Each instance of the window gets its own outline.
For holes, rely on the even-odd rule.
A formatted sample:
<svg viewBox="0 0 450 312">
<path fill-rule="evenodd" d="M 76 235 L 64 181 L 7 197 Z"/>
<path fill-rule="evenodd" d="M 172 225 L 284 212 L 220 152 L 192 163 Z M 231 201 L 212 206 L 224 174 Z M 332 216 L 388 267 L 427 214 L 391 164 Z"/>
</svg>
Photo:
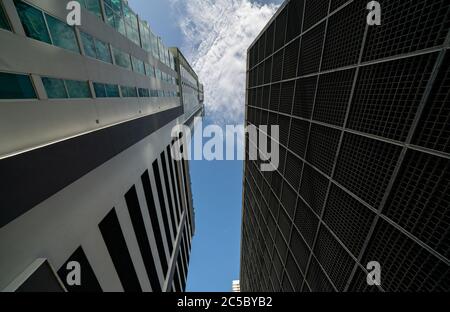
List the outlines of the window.
<svg viewBox="0 0 450 312">
<path fill-rule="evenodd" d="M 112 63 L 112 60 L 110 50 L 108 44 L 101 41 L 97 39 L 94 39 L 95 43 L 96 50 L 97 54 L 97 59 L 101 60 L 108 63 Z"/>
<path fill-rule="evenodd" d="M 113 48 L 113 50 L 115 61 L 117 65 L 127 69 L 132 70 L 131 64 L 130 55 L 119 50 L 115 48 Z"/>
<path fill-rule="evenodd" d="M 107 97 L 106 89 L 105 88 L 105 84 L 99 83 L 93 83 L 94 90 L 95 92 L 95 96 L 98 98 L 102 98 Z"/>
<path fill-rule="evenodd" d="M 144 88 L 139 88 L 139 97 L 147 97 L 151 96 L 149 94 L 149 90 Z"/>
<path fill-rule="evenodd" d="M 97 57 L 94 40 L 92 36 L 83 32 L 80 32 L 81 39 L 85 53 L 88 56 L 93 58 L 97 58 Z"/>
<path fill-rule="evenodd" d="M 106 84 L 105 87 L 107 96 L 110 97 L 120 97 L 119 90 L 119 89 L 118 85 L 108 84 Z"/>
<path fill-rule="evenodd" d="M 88 82 L 84 81 L 65 80 L 46 77 L 42 77 L 42 81 L 46 90 L 49 99 L 74 98 L 90 98 L 91 94 Z"/>
<path fill-rule="evenodd" d="M 20 1 L 15 2 L 15 3 L 18 14 L 20 18 L 26 34 L 28 37 L 44 42 L 51 44 L 50 36 L 49 36 L 46 25 L 43 13 L 39 10 L 31 6 Z"/>
<path fill-rule="evenodd" d="M 95 58 L 108 63 L 112 63 L 111 56 L 108 44 L 105 43 L 99 40 L 94 38 L 90 35 L 86 33 L 82 32 L 80 32 L 81 38 L 85 52 L 86 55 L 90 57 Z"/>
<path fill-rule="evenodd" d="M 121 1 L 119 0 L 104 0 L 106 15 L 106 22 L 111 26 L 114 28 L 123 35 L 126 35 L 124 19 L 123 18 Z"/>
<path fill-rule="evenodd" d="M 27 99 L 36 98 L 36 94 L 33 87 L 30 77 L 27 75 L 14 74 L 6 73 L 0 73 L 0 99 Z"/>
<path fill-rule="evenodd" d="M 145 75 L 145 71 L 144 62 L 132 56 L 131 58 L 132 58 L 133 69 L 134 71 L 143 75 Z"/>
<path fill-rule="evenodd" d="M 131 87 L 121 86 L 122 96 L 125 97 L 137 97 L 137 92 L 135 87 Z"/>
<path fill-rule="evenodd" d="M 2 7 L 1 2 L 0 5 L 0 28 L 8 30 L 12 30 L 11 29 L 9 25 L 8 21 Z"/>
<path fill-rule="evenodd" d="M 66 88 L 63 80 L 45 77 L 42 80 L 44 86 L 47 93 L 47 95 L 49 99 L 60 98 L 68 98 L 68 96 Z"/>
<path fill-rule="evenodd" d="M 123 10 L 125 18 L 126 26 L 127 37 L 136 44 L 140 46 L 140 42 L 138 26 L 138 20 L 136 15 L 126 3 L 123 3 Z"/>
<path fill-rule="evenodd" d="M 66 23 L 46 14 L 45 15 L 52 39 L 54 45 L 74 52 L 79 53 L 79 49 L 76 38 L 75 34 L 74 29 L 66 24 Z"/>
<path fill-rule="evenodd" d="M 118 86 L 117 85 L 109 84 L 97 83 L 93 83 L 95 92 L 97 98 L 114 97 L 120 97 L 119 92 Z"/>
<path fill-rule="evenodd" d="M 155 77 L 154 68 L 152 65 L 146 63 L 145 65 L 146 73 L 148 77 L 153 77 L 153 78 Z"/>
<path fill-rule="evenodd" d="M 101 7 L 99 1 L 100 0 L 80 0 L 81 4 L 88 10 L 97 16 L 101 19 L 102 18 Z"/>
</svg>

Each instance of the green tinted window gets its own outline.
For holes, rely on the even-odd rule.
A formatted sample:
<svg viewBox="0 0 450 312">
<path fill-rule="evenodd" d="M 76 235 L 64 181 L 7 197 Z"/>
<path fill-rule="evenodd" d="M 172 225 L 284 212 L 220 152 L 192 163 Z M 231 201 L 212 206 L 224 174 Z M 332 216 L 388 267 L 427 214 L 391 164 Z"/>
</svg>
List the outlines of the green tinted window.
<svg viewBox="0 0 450 312">
<path fill-rule="evenodd" d="M 84 6 L 91 12 L 101 18 L 101 9 L 100 5 L 99 0 L 84 0 Z"/>
<path fill-rule="evenodd" d="M 139 97 L 149 97 L 149 90 L 144 88 L 139 88 Z"/>
<path fill-rule="evenodd" d="M 116 64 L 122 67 L 127 69 L 132 70 L 130 58 L 130 55 L 119 50 L 114 48 L 114 50 L 113 51 Z"/>
<path fill-rule="evenodd" d="M 145 75 L 145 71 L 144 62 L 134 57 L 132 57 L 133 66 L 133 70 L 136 72 L 141 73 L 139 74 Z"/>
<path fill-rule="evenodd" d="M 41 11 L 24 3 L 20 1 L 15 1 L 16 8 L 27 36 L 31 38 L 51 44 L 50 36 L 49 36 L 45 22 L 44 17 Z"/>
<path fill-rule="evenodd" d="M 84 81 L 65 80 L 66 84 L 70 99 L 71 98 L 89 98 L 91 97 L 91 93 L 89 88 L 89 84 L 85 81 Z"/>
<path fill-rule="evenodd" d="M 0 28 L 2 28 L 7 30 L 11 30 L 7 19 L 0 2 Z"/>
<path fill-rule="evenodd" d="M 61 21 L 46 14 L 45 14 L 50 32 L 53 40 L 54 45 L 74 52 L 79 53 L 79 50 L 75 34 L 74 29 L 66 24 L 66 23 Z"/>
<path fill-rule="evenodd" d="M 132 87 L 121 86 L 122 96 L 125 97 L 137 97 L 137 93 L 136 88 Z"/>
<path fill-rule="evenodd" d="M 105 89 L 105 85 L 101 83 L 93 83 L 93 85 L 96 97 L 99 98 L 107 97 L 106 91 Z"/>
<path fill-rule="evenodd" d="M 49 99 L 60 98 L 66 98 L 68 97 L 66 89 L 63 80 L 59 79 L 50 78 L 44 77 L 42 80 L 44 86 L 48 97 Z"/>
<path fill-rule="evenodd" d="M 99 40 L 95 39 L 95 45 L 97 53 L 97 58 L 105 62 L 112 63 L 111 55 L 110 52 L 108 44 L 105 43 Z"/>
<path fill-rule="evenodd" d="M 120 97 L 119 90 L 119 89 L 117 85 L 107 84 L 105 85 L 107 96 L 110 97 Z"/>
<path fill-rule="evenodd" d="M 36 98 L 35 92 L 29 76 L 28 75 L 24 75 L 5 73 L 0 73 L 0 99 L 27 99 Z"/>
<path fill-rule="evenodd" d="M 85 54 L 90 57 L 96 58 L 96 51 L 93 37 L 83 32 L 80 32 L 81 38 L 82 43 L 84 48 Z"/>
</svg>

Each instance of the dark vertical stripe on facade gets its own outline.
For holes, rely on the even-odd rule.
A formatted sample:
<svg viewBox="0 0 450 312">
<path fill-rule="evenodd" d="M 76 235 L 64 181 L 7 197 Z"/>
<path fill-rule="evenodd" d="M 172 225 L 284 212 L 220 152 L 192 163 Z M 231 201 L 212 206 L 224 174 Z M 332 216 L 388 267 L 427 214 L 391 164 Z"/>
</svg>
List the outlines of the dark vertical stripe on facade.
<svg viewBox="0 0 450 312">
<path fill-rule="evenodd" d="M 171 255 L 173 250 L 173 243 L 171 233 L 170 231 L 168 218 L 167 211 L 165 203 L 162 183 L 160 174 L 159 169 L 158 161 L 156 160 L 155 160 L 152 165 L 154 173 L 157 190 L 158 195 L 161 209 L 161 213 L 167 241 L 168 246 L 169 250 L 169 254 Z"/>
<path fill-rule="evenodd" d="M 153 292 L 161 292 L 161 287 L 156 268 L 145 226 L 136 190 L 135 185 L 126 193 L 125 198 L 126 202 L 136 236 L 139 247 L 148 276 Z"/>
<path fill-rule="evenodd" d="M 153 192 L 151 186 L 150 178 L 148 170 L 140 177 L 142 182 L 145 196 L 154 234 L 158 252 L 160 261 L 164 276 L 166 275 L 168 268 L 167 260 L 164 246 L 163 241 L 162 234 L 158 218 L 154 198 Z"/>
<path fill-rule="evenodd" d="M 133 264 L 118 218 L 115 209 L 112 209 L 99 225 L 100 230 L 109 253 L 122 285 L 125 292 L 141 292 L 142 290 Z"/>
</svg>

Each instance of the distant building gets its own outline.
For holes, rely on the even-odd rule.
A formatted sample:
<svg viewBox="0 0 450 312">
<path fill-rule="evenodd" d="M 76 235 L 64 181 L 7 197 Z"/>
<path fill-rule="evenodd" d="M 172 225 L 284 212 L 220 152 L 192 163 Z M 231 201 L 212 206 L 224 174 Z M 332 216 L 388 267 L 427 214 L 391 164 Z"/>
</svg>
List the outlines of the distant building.
<svg viewBox="0 0 450 312">
<path fill-rule="evenodd" d="M 184 291 L 195 224 L 188 161 L 174 161 L 170 152 L 172 142 L 171 131 L 176 124 L 192 125 L 193 116 L 203 116 L 203 88 L 187 60 L 175 49 L 170 50 L 131 9 L 125 0 L 82 0 L 82 26 L 70 27 L 66 22 L 68 1 L 29 0 L 1 0 L 0 6 L 0 290 L 15 291 Z M 81 285 L 73 284 L 67 277 L 72 270 L 81 272 Z"/>
<path fill-rule="evenodd" d="M 240 281 L 238 280 L 236 280 L 232 282 L 232 292 L 240 292 Z"/>
</svg>

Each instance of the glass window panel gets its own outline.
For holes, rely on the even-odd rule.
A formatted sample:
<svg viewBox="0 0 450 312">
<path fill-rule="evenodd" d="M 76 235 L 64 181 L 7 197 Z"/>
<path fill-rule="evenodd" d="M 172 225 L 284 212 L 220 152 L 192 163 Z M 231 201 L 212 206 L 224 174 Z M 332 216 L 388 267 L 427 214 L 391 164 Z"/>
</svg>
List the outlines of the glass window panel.
<svg viewBox="0 0 450 312">
<path fill-rule="evenodd" d="M 20 1 L 15 1 L 16 8 L 18 13 L 25 31 L 26 35 L 31 38 L 51 44 L 50 36 L 49 36 L 45 22 L 44 17 L 41 11 L 31 6 Z"/>
<path fill-rule="evenodd" d="M 53 40 L 54 45 L 74 52 L 79 53 L 79 50 L 75 34 L 74 29 L 66 24 L 66 23 L 61 21 L 46 14 L 45 14 L 50 32 Z"/>
<path fill-rule="evenodd" d="M 11 30 L 6 16 L 3 10 L 1 3 L 0 4 L 0 28 L 8 30 Z"/>
<path fill-rule="evenodd" d="M 97 58 L 105 62 L 112 63 L 112 60 L 109 47 L 108 44 L 107 44 L 102 41 L 95 39 L 95 45 L 97 52 Z"/>
<path fill-rule="evenodd" d="M 129 97 L 138 97 L 136 88 L 134 87 L 129 87 L 128 93 L 129 95 Z"/>
<path fill-rule="evenodd" d="M 134 71 L 142 74 L 145 75 L 145 71 L 144 62 L 134 57 L 132 57 L 133 67 Z"/>
<path fill-rule="evenodd" d="M 26 99 L 37 98 L 30 78 L 28 75 L 24 75 L 5 73 L 0 73 L 0 99 Z"/>
<path fill-rule="evenodd" d="M 90 91 L 88 82 L 84 81 L 65 80 L 66 84 L 70 99 L 71 98 L 89 98 L 91 97 L 91 93 Z"/>
<path fill-rule="evenodd" d="M 105 86 L 106 92 L 108 97 L 120 97 L 119 90 L 119 89 L 117 85 L 107 84 Z"/>
<path fill-rule="evenodd" d="M 42 81 L 48 97 L 49 99 L 62 98 L 68 98 L 67 92 L 63 80 L 59 79 L 44 77 L 43 76 Z"/>
<path fill-rule="evenodd" d="M 128 88 L 124 86 L 119 87 L 121 88 L 122 97 L 128 97 Z"/>
<path fill-rule="evenodd" d="M 105 84 L 99 83 L 93 83 L 93 85 L 96 97 L 99 98 L 107 97 L 107 94 L 105 88 Z"/>
<path fill-rule="evenodd" d="M 127 69 L 132 70 L 131 66 L 130 55 L 119 50 L 115 48 L 114 47 L 113 51 L 116 64 L 122 67 Z"/>
<path fill-rule="evenodd" d="M 85 4 L 85 7 L 91 12 L 101 18 L 101 7 L 99 1 L 100 0 L 84 0 Z"/>
<path fill-rule="evenodd" d="M 88 34 L 84 33 L 85 32 L 80 32 L 81 39 L 85 53 L 86 55 L 90 57 L 95 58 L 97 57 L 95 48 L 94 41 L 93 37 Z"/>
</svg>

